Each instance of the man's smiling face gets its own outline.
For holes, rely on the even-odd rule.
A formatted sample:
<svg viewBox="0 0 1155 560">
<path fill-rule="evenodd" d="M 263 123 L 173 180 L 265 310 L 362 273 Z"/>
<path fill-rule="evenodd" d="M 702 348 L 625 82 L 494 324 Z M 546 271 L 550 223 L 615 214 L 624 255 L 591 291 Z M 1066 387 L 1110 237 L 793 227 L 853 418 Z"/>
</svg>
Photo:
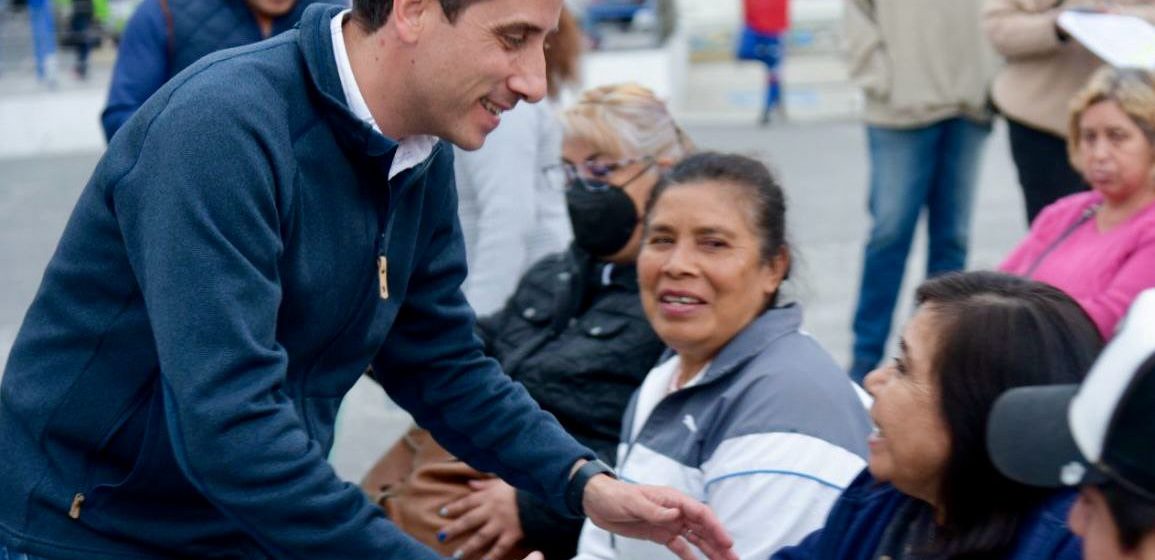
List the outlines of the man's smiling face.
<svg viewBox="0 0 1155 560">
<path fill-rule="evenodd" d="M 563 0 L 484 0 L 468 4 L 451 23 L 436 0 L 428 0 L 429 8 L 422 16 L 412 60 L 414 81 L 411 85 L 418 106 L 413 121 L 426 133 L 436 135 L 466 150 L 481 148 L 487 135 L 499 125 L 502 113 L 511 109 L 520 101 L 537 102 L 546 94 L 546 78 L 544 54 L 546 35 L 557 26 Z"/>
</svg>

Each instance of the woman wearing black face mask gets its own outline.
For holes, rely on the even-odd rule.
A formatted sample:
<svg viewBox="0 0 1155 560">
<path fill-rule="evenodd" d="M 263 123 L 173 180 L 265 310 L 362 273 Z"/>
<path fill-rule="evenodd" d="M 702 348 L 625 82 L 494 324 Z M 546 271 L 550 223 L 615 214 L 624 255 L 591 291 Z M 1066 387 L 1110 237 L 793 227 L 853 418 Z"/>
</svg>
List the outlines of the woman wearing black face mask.
<svg viewBox="0 0 1155 560">
<path fill-rule="evenodd" d="M 640 250 L 642 208 L 663 171 L 693 149 L 660 100 L 649 90 L 637 85 L 617 85 L 591 89 L 561 115 L 564 133 L 562 161 L 544 171 L 565 180 L 567 204 L 575 240 L 568 250 L 544 258 L 529 269 L 502 310 L 477 322 L 488 354 L 499 361 L 508 374 L 523 385 L 544 409 L 555 415 L 565 429 L 611 464 L 615 461 L 623 413 L 628 400 L 665 348 L 651 329 L 642 310 L 634 263 Z M 558 516 L 544 502 L 480 472 L 466 494 L 454 502 L 429 504 L 407 488 L 386 489 L 392 511 L 405 508 L 405 499 L 431 512 L 403 512 L 404 516 L 426 514 L 445 518 L 436 544 L 447 553 L 460 551 L 464 560 L 522 558 L 525 550 L 542 550 L 548 560 L 573 558 L 582 521 Z M 415 456 L 429 456 L 435 444 L 409 434 Z M 380 495 L 380 478 L 371 473 L 363 485 L 374 496 Z M 384 458 L 375 471 L 388 468 Z"/>
<path fill-rule="evenodd" d="M 656 166 L 654 158 L 648 156 L 607 163 L 590 161 L 574 164 L 567 160 L 561 165 L 566 173 L 566 202 L 574 233 L 574 243 L 592 256 L 620 263 L 632 262 L 637 253 L 635 236 L 638 222 L 638 205 L 633 197 L 642 192 L 648 193 L 654 184 L 651 171 Z M 630 178 L 618 184 L 610 182 L 610 175 L 623 174 L 628 167 L 644 166 Z M 572 152 L 596 158 L 582 142 L 572 142 L 567 144 Z"/>
</svg>

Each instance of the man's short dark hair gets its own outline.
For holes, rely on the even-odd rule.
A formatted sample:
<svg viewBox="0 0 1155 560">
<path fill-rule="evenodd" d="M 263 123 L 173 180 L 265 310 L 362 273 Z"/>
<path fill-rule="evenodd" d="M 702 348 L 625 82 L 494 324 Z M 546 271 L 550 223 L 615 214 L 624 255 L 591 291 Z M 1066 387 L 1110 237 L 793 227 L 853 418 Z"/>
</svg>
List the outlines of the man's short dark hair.
<svg viewBox="0 0 1155 560">
<path fill-rule="evenodd" d="M 1146 535 L 1155 533 L 1155 502 L 1150 495 L 1143 495 L 1126 487 L 1125 485 L 1111 480 L 1099 486 L 1118 531 L 1119 543 L 1124 550 L 1131 551 L 1137 549 Z M 1155 355 L 1151 355 L 1140 365 L 1134 377 L 1138 379 L 1148 375 L 1155 375 Z M 1120 418 L 1119 422 L 1145 422 L 1149 417 L 1149 409 L 1144 408 L 1141 413 L 1137 408 L 1133 413 L 1129 411 L 1130 417 Z M 1143 490 L 1151 491 L 1149 487 Z"/>
<path fill-rule="evenodd" d="M 1107 482 L 1099 487 L 1118 530 L 1119 543 L 1122 549 L 1128 551 L 1134 551 L 1148 534 L 1155 533 L 1155 502 L 1138 495 L 1113 482 Z"/>
<path fill-rule="evenodd" d="M 367 32 L 375 31 L 385 24 L 393 8 L 394 0 L 352 0 L 352 13 L 354 20 L 360 24 Z M 454 23 L 459 13 L 471 4 L 481 0 L 438 0 L 442 9 L 450 23 Z"/>
</svg>

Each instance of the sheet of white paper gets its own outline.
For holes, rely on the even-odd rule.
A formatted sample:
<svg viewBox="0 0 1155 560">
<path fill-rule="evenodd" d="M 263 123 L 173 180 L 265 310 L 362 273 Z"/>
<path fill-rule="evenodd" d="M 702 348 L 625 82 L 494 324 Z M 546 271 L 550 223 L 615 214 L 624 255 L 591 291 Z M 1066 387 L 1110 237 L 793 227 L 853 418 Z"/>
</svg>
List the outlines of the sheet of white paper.
<svg viewBox="0 0 1155 560">
<path fill-rule="evenodd" d="M 1155 27 L 1142 19 L 1132 16 L 1071 11 L 1066 11 L 1059 16 L 1058 23 L 1066 32 L 1107 63 L 1116 67 L 1135 67 L 1155 69 Z"/>
</svg>

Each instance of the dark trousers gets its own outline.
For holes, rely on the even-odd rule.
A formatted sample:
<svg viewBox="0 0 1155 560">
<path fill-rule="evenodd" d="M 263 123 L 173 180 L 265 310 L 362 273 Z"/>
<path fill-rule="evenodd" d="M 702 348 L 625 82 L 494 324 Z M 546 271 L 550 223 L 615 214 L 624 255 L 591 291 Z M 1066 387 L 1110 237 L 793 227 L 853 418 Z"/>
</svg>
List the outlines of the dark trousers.
<svg viewBox="0 0 1155 560">
<path fill-rule="evenodd" d="M 93 38 L 92 23 L 93 15 L 90 11 L 74 10 L 70 19 L 70 29 L 77 55 L 75 70 L 78 76 L 83 79 L 87 77 L 89 55 L 93 44 Z"/>
<path fill-rule="evenodd" d="M 1081 175 L 1070 164 L 1065 139 L 1007 118 L 1011 150 L 1025 202 L 1028 224 L 1032 223 L 1042 209 L 1062 197 L 1088 189 Z"/>
</svg>

